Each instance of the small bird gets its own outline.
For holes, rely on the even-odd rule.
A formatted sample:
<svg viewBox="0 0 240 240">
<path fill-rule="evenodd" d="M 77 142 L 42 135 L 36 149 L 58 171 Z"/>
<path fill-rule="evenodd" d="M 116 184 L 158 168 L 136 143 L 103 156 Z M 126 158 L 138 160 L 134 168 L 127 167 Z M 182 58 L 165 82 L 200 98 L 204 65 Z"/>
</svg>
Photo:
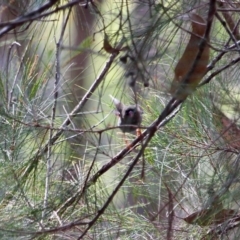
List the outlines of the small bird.
<svg viewBox="0 0 240 240">
<path fill-rule="evenodd" d="M 112 99 L 114 104 L 116 108 L 116 115 L 120 117 L 119 118 L 118 125 L 123 133 L 134 133 L 134 131 L 137 131 L 137 127 L 139 127 L 142 121 L 142 116 L 143 112 L 139 106 L 137 105 L 131 105 L 127 106 L 122 103 L 117 99 L 110 95 L 111 99 Z"/>
</svg>

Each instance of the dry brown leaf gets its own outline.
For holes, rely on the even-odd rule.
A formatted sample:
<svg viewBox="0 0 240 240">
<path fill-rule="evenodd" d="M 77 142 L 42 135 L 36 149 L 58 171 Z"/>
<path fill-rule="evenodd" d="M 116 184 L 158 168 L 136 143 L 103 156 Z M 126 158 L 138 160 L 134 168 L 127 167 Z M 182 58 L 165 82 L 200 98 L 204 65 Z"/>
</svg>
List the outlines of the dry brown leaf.
<svg viewBox="0 0 240 240">
<path fill-rule="evenodd" d="M 202 52 L 200 59 L 198 59 L 195 67 L 190 75 L 186 81 L 182 82 L 185 78 L 191 69 L 194 62 L 195 61 L 199 51 L 199 45 L 203 36 L 204 36 L 206 28 L 206 23 L 203 18 L 195 13 L 191 13 L 190 18 L 192 25 L 192 33 L 190 39 L 184 52 L 178 63 L 175 68 L 175 76 L 173 81 L 171 85 L 170 93 L 176 98 L 180 100 L 183 100 L 190 94 L 194 91 L 206 72 L 209 59 L 209 45 L 205 43 L 205 46 Z M 210 39 L 208 37 L 207 41 Z"/>
<path fill-rule="evenodd" d="M 216 126 L 219 133 L 227 144 L 231 147 L 236 149 L 240 149 L 240 129 L 234 120 L 229 119 L 228 117 L 224 115 L 222 111 L 220 111 L 214 104 L 213 107 L 213 119 L 214 123 Z"/>
<path fill-rule="evenodd" d="M 185 220 L 187 223 L 192 224 L 196 224 L 200 226 L 207 226 L 215 224 L 220 224 L 227 220 L 231 219 L 232 218 L 237 215 L 237 211 L 232 209 L 221 209 L 223 210 L 215 209 L 205 209 L 193 213 L 182 219 Z"/>
<path fill-rule="evenodd" d="M 240 39 L 239 28 L 240 27 L 236 27 L 236 21 L 234 21 L 233 14 L 233 12 L 229 11 L 221 11 L 221 13 L 225 19 L 226 22 L 232 33 L 234 37 L 238 40 Z M 233 6 L 231 2 L 230 4 L 227 2 L 221 1 L 217 1 L 218 6 L 224 9 L 229 9 L 236 10 L 237 6 L 236 5 L 234 9 Z"/>
<path fill-rule="evenodd" d="M 106 33 L 104 36 L 103 49 L 108 53 L 112 53 L 110 54 L 115 53 L 117 53 L 118 55 L 119 51 L 119 50 L 112 47 L 109 41 L 109 39 Z"/>
<path fill-rule="evenodd" d="M 109 38 L 107 34 L 105 34 L 104 37 L 103 45 L 103 49 L 108 53 L 112 54 L 114 53 L 119 54 L 120 51 L 124 51 L 128 50 L 128 47 L 127 46 L 123 47 L 119 48 L 121 47 L 115 47 L 117 48 L 112 47 L 109 41 Z"/>
</svg>

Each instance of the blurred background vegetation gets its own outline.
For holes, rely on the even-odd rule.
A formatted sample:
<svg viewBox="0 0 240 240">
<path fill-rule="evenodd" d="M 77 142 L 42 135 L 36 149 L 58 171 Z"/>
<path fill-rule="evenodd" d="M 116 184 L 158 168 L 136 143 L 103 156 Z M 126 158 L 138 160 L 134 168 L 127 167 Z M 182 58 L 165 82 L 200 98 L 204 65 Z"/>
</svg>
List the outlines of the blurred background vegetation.
<svg viewBox="0 0 240 240">
<path fill-rule="evenodd" d="M 239 42 L 239 3 L 232 1 L 191 1 L 156 1 L 152 0 L 128 1 L 31 0 L 2 0 L 0 6 L 0 129 L 0 216 L 0 239 L 191 239 L 239 239 L 239 208 L 240 198 L 238 181 L 240 177 L 239 154 L 240 147 L 239 110 L 240 97 Z M 210 58 L 206 74 L 196 91 L 177 105 L 172 104 L 171 112 L 168 107 L 174 100 L 168 92 L 174 76 L 174 69 L 182 55 L 191 35 L 191 21 L 184 17 L 195 11 L 212 27 L 209 37 Z M 139 104 L 143 110 L 142 135 L 138 137 L 132 134 L 123 135 L 118 127 L 110 94 L 126 104 Z M 208 13 L 214 8 L 212 16 Z"/>
</svg>

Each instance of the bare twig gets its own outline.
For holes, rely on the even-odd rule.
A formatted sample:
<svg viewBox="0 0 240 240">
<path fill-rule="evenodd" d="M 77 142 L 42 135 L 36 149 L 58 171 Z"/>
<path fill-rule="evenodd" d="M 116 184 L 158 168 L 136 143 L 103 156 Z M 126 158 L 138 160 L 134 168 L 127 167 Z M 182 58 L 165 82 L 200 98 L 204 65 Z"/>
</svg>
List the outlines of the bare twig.
<svg viewBox="0 0 240 240">
<path fill-rule="evenodd" d="M 215 14 L 216 8 L 216 0 L 211 0 L 210 3 L 208 14 L 207 25 L 205 35 L 205 37 L 209 35 L 211 27 L 214 14 Z M 200 156 L 197 162 L 196 160 L 196 162 L 192 168 L 192 170 L 184 180 L 180 187 L 179 187 L 173 195 L 173 198 L 175 198 L 179 192 L 182 188 L 182 187 L 186 182 L 188 178 L 188 177 L 192 172 L 198 164 L 199 160 L 200 162 L 201 157 Z M 154 221 L 161 212 L 167 207 L 168 207 L 169 203 L 168 201 L 153 217 L 152 215 L 151 221 Z M 201 44 L 205 44 L 205 40 L 203 39 L 201 42 L 200 46 L 205 46 Z M 201 47 L 200 47 L 198 55 L 202 55 L 201 54 L 201 50 L 200 52 Z M 190 72 L 191 75 L 192 70 L 191 68 L 191 71 L 187 74 L 188 76 Z M 198 59 L 198 56 L 197 55 L 196 60 Z M 193 69 L 194 65 L 194 63 L 192 67 Z M 187 81 L 187 75 L 186 78 L 185 78 Z M 209 145 L 208 149 L 210 147 Z"/>
<path fill-rule="evenodd" d="M 64 34 L 66 30 L 67 23 L 68 23 L 72 8 L 69 8 L 66 18 L 64 21 L 59 40 L 56 45 L 56 70 L 55 74 L 54 91 L 53 89 L 54 96 L 54 100 L 52 108 L 51 123 L 51 128 L 49 129 L 49 137 L 47 155 L 47 163 L 46 161 L 47 166 L 45 182 L 45 190 L 43 204 L 42 219 L 44 219 L 48 206 L 48 196 L 49 190 L 50 178 L 52 174 L 52 146 L 53 144 L 51 140 L 53 135 L 53 130 L 51 129 L 53 126 L 54 128 L 55 117 L 57 109 L 57 104 L 59 92 L 60 74 L 61 76 L 60 65 L 60 57 L 61 51 L 60 47 L 62 43 Z"/>
<path fill-rule="evenodd" d="M 41 13 L 49 9 L 59 1 L 60 0 L 50 0 L 49 2 L 43 5 L 36 10 L 19 17 L 17 19 L 10 21 L 6 23 L 2 23 L 1 22 L 0 27 L 4 27 L 0 30 L 0 38 L 5 34 L 10 31 L 23 24 L 26 22 L 32 21 L 34 19 L 38 19 L 41 17 L 40 14 Z"/>
</svg>

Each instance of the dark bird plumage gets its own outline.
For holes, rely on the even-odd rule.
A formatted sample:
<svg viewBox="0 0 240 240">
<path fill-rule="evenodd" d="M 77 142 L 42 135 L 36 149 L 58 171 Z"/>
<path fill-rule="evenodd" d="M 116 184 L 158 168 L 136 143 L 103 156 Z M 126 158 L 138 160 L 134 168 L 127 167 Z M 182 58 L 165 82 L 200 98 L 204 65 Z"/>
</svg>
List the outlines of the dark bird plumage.
<svg viewBox="0 0 240 240">
<path fill-rule="evenodd" d="M 116 108 L 116 115 L 119 116 L 119 120 L 118 125 L 123 133 L 134 133 L 135 130 L 136 132 L 137 127 L 139 127 L 142 121 L 142 116 L 143 112 L 139 106 L 137 105 L 131 105 L 127 106 L 122 103 L 117 99 L 113 97 L 110 94 L 110 96 L 114 103 Z"/>
</svg>

